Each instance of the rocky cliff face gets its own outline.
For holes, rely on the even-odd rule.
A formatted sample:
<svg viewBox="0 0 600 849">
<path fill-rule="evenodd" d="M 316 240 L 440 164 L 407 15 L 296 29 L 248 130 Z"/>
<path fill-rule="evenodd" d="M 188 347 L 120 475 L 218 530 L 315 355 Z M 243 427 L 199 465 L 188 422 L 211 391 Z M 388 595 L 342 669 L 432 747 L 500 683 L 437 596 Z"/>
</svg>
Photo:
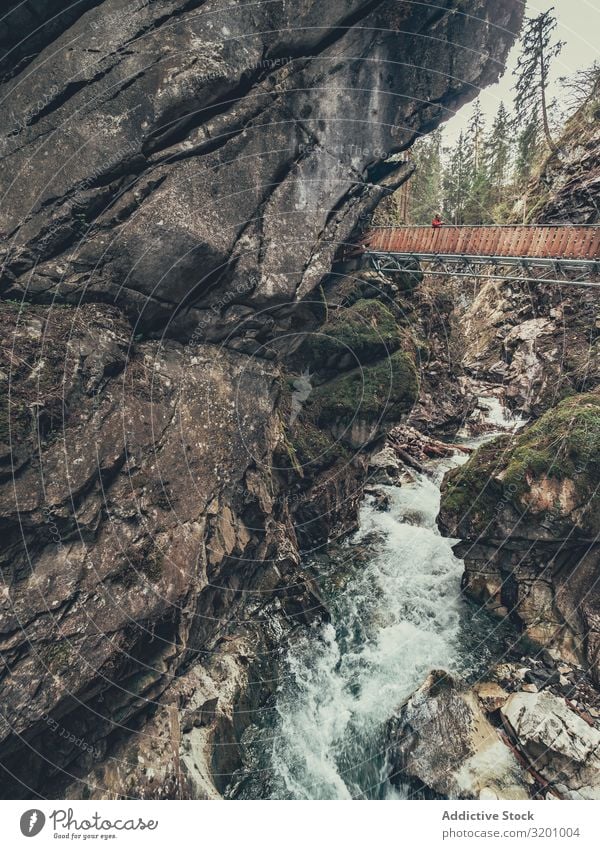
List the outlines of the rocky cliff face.
<svg viewBox="0 0 600 849">
<path fill-rule="evenodd" d="M 256 307 L 291 301 L 312 291 L 329 268 L 337 245 L 350 234 L 359 212 L 379 200 L 382 189 L 373 184 L 377 164 L 435 125 L 496 75 L 519 20 L 516 2 L 491 3 L 475 0 L 466 17 L 452 1 L 429 8 L 408 3 L 343 0 L 321 4 L 303 2 L 292 10 L 278 4 L 219 6 L 215 3 L 168 0 L 153 3 L 106 0 L 72 22 L 28 67 L 4 84 L 10 124 L 5 128 L 1 179 L 9 195 L 0 212 L 0 229 L 6 233 L 5 287 L 13 295 L 78 302 L 82 298 L 118 302 L 142 329 L 179 334 L 202 327 L 200 338 L 255 337 L 265 319 L 255 315 L 251 328 L 243 326 L 249 300 Z M 211 308 L 223 313 L 217 321 Z"/>
<path fill-rule="evenodd" d="M 384 304 L 357 303 L 342 327 L 329 325 L 326 336 L 353 340 L 359 362 L 326 362 L 310 404 L 294 382 L 305 333 L 328 323 L 333 293 L 317 288 L 361 214 L 406 177 L 406 168 L 382 169 L 382 160 L 428 130 L 497 76 L 520 21 L 520 2 L 474 0 L 465 16 L 460 2 L 425 4 L 344 0 L 321 3 L 231 5 L 185 0 L 98 0 L 86 3 L 15 7 L 1 30 L 1 93 L 6 107 L 1 144 L 2 373 L 0 519 L 3 539 L 0 631 L 2 720 L 0 750 L 2 795 L 200 797 L 222 793 L 240 758 L 240 741 L 253 710 L 265 705 L 273 689 L 273 662 L 284 634 L 325 613 L 300 565 L 299 549 L 352 526 L 364 469 L 359 448 L 409 411 L 418 385 L 414 349 L 390 321 Z M 390 380 L 380 363 L 394 362 L 395 408 L 381 424 L 375 413 Z M 352 424 L 356 374 L 367 365 L 365 412 Z M 394 350 L 359 329 L 366 321 Z M 321 462 L 323 432 L 331 459 Z"/>
<path fill-rule="evenodd" d="M 595 290 L 568 286 L 533 284 L 528 286 L 506 280 L 484 282 L 464 316 L 465 350 L 463 364 L 467 372 L 477 377 L 504 384 L 508 403 L 529 415 L 538 416 L 569 394 L 588 391 L 600 385 L 600 364 L 598 342 L 600 331 L 600 301 Z M 556 153 L 550 155 L 524 201 L 531 222 L 542 224 L 599 224 L 600 168 L 598 145 L 600 134 L 600 94 L 597 90 L 567 124 Z"/>
<path fill-rule="evenodd" d="M 535 196 L 535 204 L 532 208 L 534 220 L 539 223 L 597 224 L 600 220 L 598 197 L 600 193 L 600 159 L 598 155 L 598 145 L 600 141 L 600 87 L 598 85 L 587 101 L 568 122 L 556 153 L 549 157 L 542 171 Z"/>
<path fill-rule="evenodd" d="M 461 364 L 469 376 L 496 384 L 501 384 L 508 404 L 528 417 L 539 416 L 569 394 L 591 390 L 600 385 L 600 302 L 595 289 L 533 283 L 529 286 L 510 280 L 484 282 L 466 312 L 463 325 L 465 348 Z"/>
<path fill-rule="evenodd" d="M 596 455 L 598 416 L 600 301 L 594 289 L 552 285 L 524 285 L 506 281 L 484 284 L 464 317 L 468 343 L 464 364 L 471 373 L 503 383 L 507 401 L 537 421 L 512 440 L 481 449 L 464 470 L 454 473 L 447 481 L 440 520 L 445 530 L 466 540 L 459 548 L 466 561 L 465 587 L 474 597 L 512 617 L 535 643 L 556 645 L 565 659 L 586 664 L 598 684 L 598 564 L 593 514 L 600 473 Z M 570 120 L 556 154 L 549 158 L 541 174 L 537 218 L 542 223 L 597 223 L 598 193 L 598 98 L 594 93 L 587 104 Z"/>
<path fill-rule="evenodd" d="M 465 590 L 503 616 L 511 616 L 534 645 L 557 648 L 566 659 L 589 666 L 597 684 L 600 680 L 599 651 L 600 597 L 596 588 L 600 574 L 600 559 L 596 544 L 598 512 L 597 494 L 600 471 L 598 448 L 600 433 L 600 399 L 597 393 L 568 398 L 513 440 L 503 437 L 480 449 L 465 467 L 450 474 L 445 482 L 440 520 L 446 532 L 463 540 L 455 550 L 466 559 Z"/>
</svg>

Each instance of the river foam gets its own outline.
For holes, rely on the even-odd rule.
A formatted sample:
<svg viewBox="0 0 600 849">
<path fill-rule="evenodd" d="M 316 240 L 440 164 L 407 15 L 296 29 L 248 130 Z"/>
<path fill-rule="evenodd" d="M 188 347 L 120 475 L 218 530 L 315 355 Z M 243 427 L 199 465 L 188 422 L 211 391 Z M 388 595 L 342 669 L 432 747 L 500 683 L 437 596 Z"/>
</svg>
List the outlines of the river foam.
<svg viewBox="0 0 600 849">
<path fill-rule="evenodd" d="M 461 456 L 431 465 L 431 475 L 417 475 L 414 484 L 383 488 L 390 500 L 389 511 L 378 511 L 373 498 L 367 498 L 361 509 L 360 531 L 339 548 L 337 560 L 348 571 L 341 586 L 336 581 L 336 565 L 332 574 L 319 574 L 333 622 L 318 626 L 295 642 L 286 659 L 283 683 L 278 694 L 276 732 L 273 743 L 272 765 L 276 778 L 273 793 L 277 798 L 388 798 L 398 795 L 387 782 L 384 724 L 421 683 L 431 668 L 442 668 L 458 674 L 469 674 L 477 664 L 467 643 L 477 641 L 472 632 L 473 609 L 461 598 L 460 585 L 464 565 L 452 552 L 453 540 L 441 536 L 435 523 L 440 501 L 439 482 L 448 468 L 465 460 Z M 480 645 L 476 658 L 483 658 Z"/>
</svg>

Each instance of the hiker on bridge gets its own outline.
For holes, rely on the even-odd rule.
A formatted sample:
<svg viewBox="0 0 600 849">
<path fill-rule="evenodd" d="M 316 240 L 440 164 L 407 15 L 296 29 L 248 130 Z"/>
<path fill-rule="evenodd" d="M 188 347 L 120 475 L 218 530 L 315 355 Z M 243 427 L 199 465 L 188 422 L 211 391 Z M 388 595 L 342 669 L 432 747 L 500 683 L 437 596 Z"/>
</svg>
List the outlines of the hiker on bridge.
<svg viewBox="0 0 600 849">
<path fill-rule="evenodd" d="M 444 222 L 442 220 L 439 214 L 436 214 L 433 219 L 432 222 L 432 226 L 434 229 L 438 229 L 442 227 Z"/>
</svg>

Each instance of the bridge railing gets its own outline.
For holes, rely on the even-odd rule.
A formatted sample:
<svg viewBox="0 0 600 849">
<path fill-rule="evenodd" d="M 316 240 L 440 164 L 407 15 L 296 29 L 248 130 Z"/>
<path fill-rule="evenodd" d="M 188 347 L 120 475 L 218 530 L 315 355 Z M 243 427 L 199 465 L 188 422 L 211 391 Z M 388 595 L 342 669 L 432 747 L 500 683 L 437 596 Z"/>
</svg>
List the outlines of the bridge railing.
<svg viewBox="0 0 600 849">
<path fill-rule="evenodd" d="M 600 227 L 599 224 L 556 223 L 551 225 L 531 224 L 491 224 L 469 225 L 460 225 L 449 222 L 443 222 L 443 228 L 474 229 L 506 229 L 523 228 L 536 229 L 541 226 L 549 226 L 559 228 L 573 228 L 590 229 Z M 372 230 L 412 230 L 433 229 L 430 224 L 403 224 L 401 225 L 377 225 L 370 228 Z"/>
<path fill-rule="evenodd" d="M 436 229 L 430 226 L 385 227 L 371 229 L 361 240 L 362 249 L 371 252 L 410 255 L 447 255 L 493 257 L 589 260 L 600 259 L 600 227 L 595 225 L 585 226 L 560 225 L 466 226 L 445 225 Z"/>
</svg>

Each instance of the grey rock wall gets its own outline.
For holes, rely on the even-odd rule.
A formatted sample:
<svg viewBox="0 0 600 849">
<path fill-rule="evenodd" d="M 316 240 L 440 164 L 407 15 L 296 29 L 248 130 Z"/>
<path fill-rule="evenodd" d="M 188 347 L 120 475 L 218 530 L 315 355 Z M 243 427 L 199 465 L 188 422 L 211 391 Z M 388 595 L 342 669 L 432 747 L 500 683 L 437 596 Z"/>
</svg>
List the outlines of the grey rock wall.
<svg viewBox="0 0 600 849">
<path fill-rule="evenodd" d="M 0 587 L 0 646 L 6 666 L 0 675 L 2 796 L 201 796 L 222 792 L 239 759 L 238 746 L 249 716 L 269 697 L 269 686 L 251 687 L 248 681 L 269 679 L 269 664 L 286 632 L 324 611 L 301 568 L 286 486 L 272 459 L 281 440 L 279 413 L 281 363 L 269 344 L 279 332 L 301 332 L 303 312 L 292 309 L 319 286 L 338 248 L 364 213 L 407 174 L 404 168 L 377 184 L 381 160 L 436 125 L 498 75 L 520 22 L 521 2 L 504 0 L 427 4 L 346 0 L 223 4 L 190 0 L 106 0 L 102 2 L 33 4 L 5 20 L 0 35 L 3 109 L 0 144 L 0 309 L 3 328 L 0 487 L 3 581 Z M 359 464 L 325 492 L 327 516 L 356 510 Z M 202 739 L 190 750 L 185 733 Z"/>
</svg>

